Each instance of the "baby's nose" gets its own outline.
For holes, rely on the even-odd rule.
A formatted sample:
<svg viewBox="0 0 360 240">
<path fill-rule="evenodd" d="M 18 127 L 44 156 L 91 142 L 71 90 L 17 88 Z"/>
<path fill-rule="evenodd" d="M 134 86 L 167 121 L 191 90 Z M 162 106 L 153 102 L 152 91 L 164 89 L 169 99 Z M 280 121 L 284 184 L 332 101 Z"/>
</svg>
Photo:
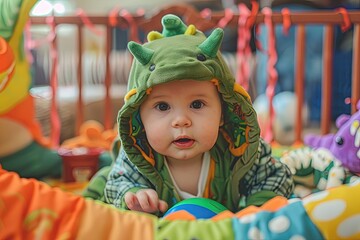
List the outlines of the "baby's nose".
<svg viewBox="0 0 360 240">
<path fill-rule="evenodd" d="M 174 119 L 172 123 L 172 126 L 175 127 L 187 127 L 191 126 L 192 123 L 190 118 L 183 113 L 179 113 L 181 114 L 177 114 Z"/>
</svg>

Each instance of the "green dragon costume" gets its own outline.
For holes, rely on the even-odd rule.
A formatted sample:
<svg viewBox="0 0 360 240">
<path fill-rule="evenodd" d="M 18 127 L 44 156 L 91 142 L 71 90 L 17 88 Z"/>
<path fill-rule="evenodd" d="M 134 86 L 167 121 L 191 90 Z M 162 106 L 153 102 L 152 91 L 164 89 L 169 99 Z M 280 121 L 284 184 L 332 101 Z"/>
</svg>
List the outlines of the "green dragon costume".
<svg viewBox="0 0 360 240">
<path fill-rule="evenodd" d="M 241 199 L 245 199 L 243 206 L 252 205 L 260 205 L 274 196 L 280 195 L 288 197 L 293 189 L 293 181 L 289 169 L 284 165 L 271 157 L 271 147 L 261 140 L 257 117 L 248 94 L 242 87 L 236 84 L 234 78 L 219 52 L 223 36 L 223 29 L 215 29 L 208 38 L 192 25 L 187 27 L 177 16 L 169 14 L 163 17 L 162 22 L 164 29 L 162 33 L 156 32 L 150 32 L 148 36 L 148 42 L 142 45 L 134 42 L 129 42 L 128 47 L 134 58 L 128 84 L 128 92 L 125 98 L 125 103 L 119 112 L 118 118 L 121 146 L 115 162 L 107 178 L 104 194 L 105 201 L 119 208 L 126 208 L 123 199 L 124 194 L 129 191 L 135 192 L 143 188 L 151 188 L 156 190 L 160 198 L 167 202 L 170 207 L 182 200 L 175 189 L 168 171 L 164 163 L 164 157 L 152 149 L 148 143 L 140 117 L 139 110 L 140 106 L 153 86 L 171 81 L 189 79 L 200 81 L 212 81 L 216 86 L 223 102 L 223 107 L 222 111 L 224 122 L 219 131 L 219 135 L 214 147 L 210 151 L 212 166 L 209 173 L 212 177 L 208 185 L 209 193 L 206 197 L 211 198 L 223 204 L 231 211 L 239 211 Z"/>
</svg>

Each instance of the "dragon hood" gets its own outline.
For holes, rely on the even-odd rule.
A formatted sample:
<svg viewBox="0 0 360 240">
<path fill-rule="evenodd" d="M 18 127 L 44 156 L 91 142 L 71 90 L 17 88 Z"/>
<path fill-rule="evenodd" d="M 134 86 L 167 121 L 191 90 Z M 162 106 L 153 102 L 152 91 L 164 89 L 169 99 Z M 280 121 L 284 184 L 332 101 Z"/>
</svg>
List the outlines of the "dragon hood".
<svg viewBox="0 0 360 240">
<path fill-rule="evenodd" d="M 186 26 L 177 16 L 169 14 L 162 18 L 163 32 L 150 32 L 148 36 L 148 42 L 142 45 L 134 42 L 129 42 L 128 47 L 134 57 L 128 81 L 128 92 L 125 97 L 125 102 L 118 115 L 119 131 L 122 146 L 128 157 L 138 168 L 142 173 L 154 181 L 159 180 L 160 176 L 156 170 L 162 167 L 164 158 L 150 147 L 146 139 L 146 135 L 140 118 L 139 109 L 141 104 L 145 99 L 153 86 L 172 81 L 190 79 L 200 81 L 211 81 L 215 84 L 222 98 L 224 124 L 220 127 L 218 138 L 210 153 L 215 161 L 230 161 L 229 166 L 241 168 L 244 173 L 251 167 L 258 156 L 258 151 L 260 132 L 255 111 L 252 106 L 250 96 L 240 85 L 236 84 L 233 76 L 223 59 L 219 50 L 223 36 L 223 29 L 217 28 L 207 37 L 192 25 Z M 241 178 L 244 174 L 240 174 L 235 178 Z"/>
</svg>

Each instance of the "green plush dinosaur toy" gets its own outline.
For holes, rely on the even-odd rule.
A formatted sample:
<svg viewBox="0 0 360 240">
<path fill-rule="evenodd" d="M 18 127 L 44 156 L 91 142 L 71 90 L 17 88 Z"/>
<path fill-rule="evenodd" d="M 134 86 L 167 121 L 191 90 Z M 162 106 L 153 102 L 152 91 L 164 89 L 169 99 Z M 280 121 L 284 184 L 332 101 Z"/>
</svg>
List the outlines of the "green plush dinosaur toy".
<svg viewBox="0 0 360 240">
<path fill-rule="evenodd" d="M 186 26 L 181 19 L 177 16 L 172 14 L 169 14 L 162 18 L 162 23 L 163 29 L 162 33 L 160 33 L 156 31 L 152 31 L 148 34 L 147 38 L 149 42 L 150 42 L 157 39 L 165 37 L 169 37 L 181 34 L 190 35 L 194 35 L 196 31 L 196 29 L 194 25 L 192 25 Z"/>
</svg>

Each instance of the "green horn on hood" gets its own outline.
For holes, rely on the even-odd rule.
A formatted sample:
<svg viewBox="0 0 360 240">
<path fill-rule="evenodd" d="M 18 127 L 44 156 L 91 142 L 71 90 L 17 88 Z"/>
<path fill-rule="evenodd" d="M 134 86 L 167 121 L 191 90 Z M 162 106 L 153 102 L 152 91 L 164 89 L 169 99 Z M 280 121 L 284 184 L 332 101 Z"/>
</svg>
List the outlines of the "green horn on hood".
<svg viewBox="0 0 360 240">
<path fill-rule="evenodd" d="M 135 42 L 131 41 L 128 44 L 128 48 L 133 56 L 143 65 L 146 65 L 151 59 L 154 53 L 154 50 L 147 48 Z"/>
<path fill-rule="evenodd" d="M 211 57 L 215 57 L 219 49 L 222 42 L 223 36 L 224 34 L 222 29 L 218 28 L 216 28 L 205 41 L 200 44 L 199 47 L 202 51 L 202 52 Z"/>
</svg>

